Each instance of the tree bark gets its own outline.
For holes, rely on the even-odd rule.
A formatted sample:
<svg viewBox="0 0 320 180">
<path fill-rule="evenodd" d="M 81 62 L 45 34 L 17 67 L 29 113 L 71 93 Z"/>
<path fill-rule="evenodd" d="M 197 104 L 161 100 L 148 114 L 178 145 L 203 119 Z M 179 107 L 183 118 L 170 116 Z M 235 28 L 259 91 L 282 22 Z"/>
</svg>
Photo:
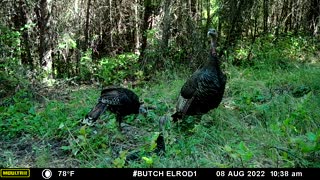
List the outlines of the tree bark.
<svg viewBox="0 0 320 180">
<path fill-rule="evenodd" d="M 263 0 L 263 29 L 264 33 L 267 33 L 268 31 L 268 10 L 269 12 L 268 6 L 268 2 L 269 4 L 268 0 Z"/>
<path fill-rule="evenodd" d="M 144 0 L 144 13 L 142 29 L 141 28 L 142 35 L 141 48 L 140 52 L 139 61 L 142 65 L 143 64 L 144 58 L 145 50 L 147 46 L 147 32 L 149 29 L 150 22 L 149 20 L 153 12 L 152 3 L 151 5 L 151 0 Z"/>
<path fill-rule="evenodd" d="M 318 33 L 320 24 L 320 0 L 312 0 L 310 3 L 310 10 L 308 14 L 308 16 L 307 23 L 309 28 L 308 28 L 310 32 L 314 35 L 316 35 Z"/>
<path fill-rule="evenodd" d="M 109 17 L 110 29 L 109 34 L 110 32 L 110 37 L 109 35 L 110 41 L 109 39 L 110 43 L 110 49 L 112 49 L 114 45 L 113 42 L 113 24 L 112 9 L 112 0 L 109 0 Z"/>
<path fill-rule="evenodd" d="M 135 0 L 135 6 L 134 10 L 135 16 L 135 53 L 139 54 L 140 40 L 140 35 L 139 26 L 140 18 L 138 8 L 139 5 L 138 0 Z"/>
<path fill-rule="evenodd" d="M 48 5 L 47 0 L 39 0 L 39 4 L 36 6 L 35 11 L 37 18 L 37 23 L 39 31 L 39 59 L 40 67 L 42 67 L 48 74 L 50 79 L 52 76 L 52 59 L 51 55 L 52 51 L 49 46 L 50 44 L 49 22 L 50 14 L 48 10 Z"/>
<path fill-rule="evenodd" d="M 84 32 L 85 36 L 85 40 L 83 48 L 84 53 L 86 51 L 88 47 L 89 35 L 89 27 L 90 21 L 89 23 L 90 17 L 90 10 L 91 0 L 88 0 L 87 5 L 86 15 L 85 30 Z"/>
<path fill-rule="evenodd" d="M 161 48 L 164 54 L 166 54 L 166 51 L 168 47 L 168 44 L 170 36 L 170 26 L 171 22 L 170 13 L 170 4 L 171 0 L 165 0 L 164 5 L 164 15 L 162 31 L 162 41 Z"/>
<path fill-rule="evenodd" d="M 19 31 L 28 23 L 28 15 L 27 13 L 26 4 L 24 0 L 18 0 L 18 2 L 13 2 L 14 8 L 16 12 L 14 16 L 13 17 L 13 23 L 16 30 Z M 28 29 L 25 29 L 25 27 L 22 31 L 21 42 L 22 40 L 22 44 L 21 59 L 21 63 L 24 65 L 28 65 L 32 70 L 33 68 L 33 60 L 31 56 L 31 53 L 29 41 L 29 36 Z"/>
</svg>

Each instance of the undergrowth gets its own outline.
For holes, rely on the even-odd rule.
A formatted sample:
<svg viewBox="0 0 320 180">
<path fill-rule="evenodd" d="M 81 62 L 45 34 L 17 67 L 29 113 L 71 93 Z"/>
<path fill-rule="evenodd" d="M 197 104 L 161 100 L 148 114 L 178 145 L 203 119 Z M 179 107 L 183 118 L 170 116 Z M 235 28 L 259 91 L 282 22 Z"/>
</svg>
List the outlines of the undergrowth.
<svg viewBox="0 0 320 180">
<path fill-rule="evenodd" d="M 0 105 L 0 136 L 1 142 L 0 167 L 7 167 L 185 167 L 320 167 L 320 114 L 319 79 L 320 75 L 319 62 L 311 55 L 318 52 L 307 47 L 306 42 L 288 38 L 280 43 L 275 47 L 267 44 L 268 48 L 261 48 L 258 40 L 251 52 L 253 64 L 244 63 L 237 65 L 229 63 L 238 57 L 240 51 L 235 51 L 223 65 L 228 78 L 223 101 L 218 108 L 201 117 L 187 117 L 185 121 L 175 124 L 170 121 L 166 124 L 164 134 L 166 145 L 166 153 L 160 157 L 153 153 L 156 145 L 155 141 L 159 134 L 159 118 L 163 116 L 170 116 L 174 111 L 176 101 L 181 87 L 187 78 L 194 70 L 183 66 L 173 72 L 169 70 L 155 73 L 153 79 L 140 86 L 132 86 L 128 87 L 137 93 L 146 107 L 150 107 L 147 116 L 138 115 L 127 116 L 123 122 L 125 132 L 119 133 L 114 114 L 105 113 L 93 128 L 79 123 L 96 103 L 101 90 L 93 87 L 77 86 L 69 86 L 63 90 L 69 92 L 66 98 L 59 97 L 48 99 L 42 102 L 34 101 L 27 91 L 21 89 L 14 95 L 9 103 Z M 285 49 L 289 54 L 284 52 L 278 53 L 280 49 Z M 123 72 L 128 73 L 124 67 Z M 248 46 L 242 50 L 248 50 Z"/>
</svg>

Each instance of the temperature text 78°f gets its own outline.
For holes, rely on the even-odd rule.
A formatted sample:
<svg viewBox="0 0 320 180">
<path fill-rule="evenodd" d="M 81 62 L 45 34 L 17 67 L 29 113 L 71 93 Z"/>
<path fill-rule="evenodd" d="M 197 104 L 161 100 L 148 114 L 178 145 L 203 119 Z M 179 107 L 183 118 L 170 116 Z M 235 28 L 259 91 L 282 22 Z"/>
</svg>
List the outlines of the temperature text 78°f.
<svg viewBox="0 0 320 180">
<path fill-rule="evenodd" d="M 60 177 L 72 177 L 75 173 L 75 171 L 58 171 L 59 174 L 57 175 Z"/>
</svg>

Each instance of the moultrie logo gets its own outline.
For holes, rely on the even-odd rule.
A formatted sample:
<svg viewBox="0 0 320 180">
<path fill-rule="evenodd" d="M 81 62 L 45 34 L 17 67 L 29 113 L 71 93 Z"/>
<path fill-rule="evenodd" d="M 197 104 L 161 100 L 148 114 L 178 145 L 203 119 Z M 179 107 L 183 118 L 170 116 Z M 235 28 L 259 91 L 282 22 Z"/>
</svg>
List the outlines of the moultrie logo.
<svg viewBox="0 0 320 180">
<path fill-rule="evenodd" d="M 9 168 L 11 169 L 1 169 L 0 176 L 2 178 L 29 178 L 30 176 L 30 169 L 19 169 L 11 168 L 13 169 Z"/>
</svg>

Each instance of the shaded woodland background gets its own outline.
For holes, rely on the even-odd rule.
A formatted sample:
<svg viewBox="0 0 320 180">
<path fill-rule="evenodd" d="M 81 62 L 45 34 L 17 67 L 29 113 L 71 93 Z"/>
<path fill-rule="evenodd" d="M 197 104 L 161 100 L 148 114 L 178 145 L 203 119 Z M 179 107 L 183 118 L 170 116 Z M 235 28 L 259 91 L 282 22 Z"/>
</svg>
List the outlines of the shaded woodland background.
<svg viewBox="0 0 320 180">
<path fill-rule="evenodd" d="M 189 167 L 320 167 L 320 69 L 320 0 L 174 0 L 24 0 L 1 0 L 0 8 L 0 153 L 0 167 Z M 178 125 L 168 122 L 164 135 L 167 151 L 163 157 L 152 154 L 158 135 L 158 120 L 161 116 L 172 114 L 181 88 L 186 79 L 207 60 L 209 46 L 207 32 L 209 28 L 215 28 L 218 32 L 218 53 L 223 71 L 228 77 L 224 96 L 220 106 L 199 119 L 191 118 Z M 117 129 L 114 116 L 109 114 L 100 117 L 100 122 L 94 127 L 83 126 L 79 123 L 95 104 L 102 88 L 111 85 L 118 85 L 133 89 L 150 109 L 147 116 L 129 117 L 124 120 L 127 131 L 120 135 Z"/>
<path fill-rule="evenodd" d="M 206 56 L 205 48 L 207 44 L 206 30 L 211 27 L 217 28 L 219 36 L 220 55 L 228 56 L 228 51 L 233 51 L 238 42 L 245 41 L 249 46 L 254 43 L 256 38 L 269 34 L 279 37 L 286 35 L 294 35 L 303 34 L 313 36 L 319 36 L 319 23 L 320 9 L 318 0 L 302 1 L 287 0 L 282 2 L 270 0 L 249 1 L 239 0 L 234 1 L 228 0 L 217 0 L 213 1 L 207 0 L 170 1 L 144 0 L 96 1 L 92 0 L 58 1 L 39 0 L 41 1 L 12 0 L 14 1 L 1 1 L 1 69 L 8 73 L 14 67 L 21 66 L 35 72 L 43 77 L 50 78 L 76 78 L 80 80 L 88 80 L 99 77 L 103 79 L 101 72 L 110 70 L 98 66 L 102 64 L 110 64 L 120 68 L 127 68 L 133 71 L 121 78 L 138 78 L 138 76 L 148 77 L 152 68 L 162 69 L 181 64 L 189 64 L 195 67 L 202 63 Z M 136 53 L 138 58 L 133 63 L 122 65 L 116 62 L 100 59 L 104 57 L 108 58 L 127 53 Z M 238 61 L 251 61 L 250 47 L 245 56 Z"/>
</svg>

